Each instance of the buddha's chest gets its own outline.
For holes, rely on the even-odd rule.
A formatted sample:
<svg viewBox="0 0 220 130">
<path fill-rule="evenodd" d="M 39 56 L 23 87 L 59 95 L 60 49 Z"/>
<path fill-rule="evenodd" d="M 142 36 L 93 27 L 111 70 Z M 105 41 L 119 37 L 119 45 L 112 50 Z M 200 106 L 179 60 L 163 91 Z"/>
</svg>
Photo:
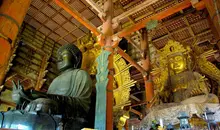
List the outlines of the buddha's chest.
<svg viewBox="0 0 220 130">
<path fill-rule="evenodd" d="M 71 91 L 69 86 L 68 85 L 64 85 L 63 83 L 63 85 L 55 87 L 55 88 L 52 92 L 54 93 L 52 94 L 65 95 L 63 96 L 68 96 L 70 91 Z"/>
<path fill-rule="evenodd" d="M 57 78 L 54 82 L 52 82 L 49 89 L 49 93 L 51 94 L 55 94 L 68 96 L 70 93 L 73 86 L 72 87 L 73 81 L 72 82 L 71 78 L 63 76 L 61 78 L 60 76 L 58 80 Z"/>
</svg>

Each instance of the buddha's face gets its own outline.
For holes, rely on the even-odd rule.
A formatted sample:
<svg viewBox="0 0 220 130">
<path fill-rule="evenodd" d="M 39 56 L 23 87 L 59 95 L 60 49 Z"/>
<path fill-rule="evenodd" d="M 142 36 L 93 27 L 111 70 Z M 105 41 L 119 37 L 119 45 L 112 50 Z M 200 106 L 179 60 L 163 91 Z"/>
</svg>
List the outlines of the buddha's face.
<svg viewBox="0 0 220 130">
<path fill-rule="evenodd" d="M 169 58 L 169 65 L 172 70 L 176 73 L 179 73 L 185 70 L 186 68 L 186 62 L 184 57 L 182 56 L 184 55 L 178 55 L 170 57 Z"/>
<path fill-rule="evenodd" d="M 64 51 L 60 52 L 59 51 L 58 58 L 57 66 L 60 71 L 64 71 L 70 68 L 73 68 L 74 65 L 73 60 L 74 59 L 72 53 L 67 50 L 62 50 Z"/>
</svg>

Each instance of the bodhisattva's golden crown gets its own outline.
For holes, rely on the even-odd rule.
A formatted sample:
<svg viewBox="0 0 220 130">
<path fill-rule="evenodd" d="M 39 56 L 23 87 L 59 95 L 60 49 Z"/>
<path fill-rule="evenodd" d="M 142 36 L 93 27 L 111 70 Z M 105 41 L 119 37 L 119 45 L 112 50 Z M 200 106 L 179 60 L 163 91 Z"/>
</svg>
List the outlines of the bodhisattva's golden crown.
<svg viewBox="0 0 220 130">
<path fill-rule="evenodd" d="M 166 57 L 177 53 L 188 54 L 190 52 L 190 48 L 188 47 L 184 48 L 184 46 L 178 42 L 177 41 L 169 40 L 167 44 L 161 49 L 160 50 L 160 54 L 162 57 Z"/>
</svg>

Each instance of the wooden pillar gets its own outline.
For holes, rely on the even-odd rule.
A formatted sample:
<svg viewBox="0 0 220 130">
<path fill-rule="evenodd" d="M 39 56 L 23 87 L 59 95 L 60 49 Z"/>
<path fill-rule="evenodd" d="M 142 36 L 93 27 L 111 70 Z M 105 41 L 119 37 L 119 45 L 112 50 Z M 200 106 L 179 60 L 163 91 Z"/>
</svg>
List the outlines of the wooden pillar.
<svg viewBox="0 0 220 130">
<path fill-rule="evenodd" d="M 214 35 L 217 40 L 219 40 L 220 38 L 220 1 L 218 0 L 202 0 L 205 4 L 205 6 L 207 9 L 210 16 L 209 23 L 210 21 L 211 28 Z M 220 41 L 217 43 L 219 48 L 220 48 Z"/>
<path fill-rule="evenodd" d="M 148 71 L 150 66 L 150 62 L 149 51 L 148 38 L 148 34 L 146 29 L 144 28 L 140 30 L 142 31 L 141 34 L 142 38 L 141 43 L 141 50 L 143 53 L 143 58 L 141 59 L 142 67 L 146 70 L 144 71 Z"/>
<path fill-rule="evenodd" d="M 113 1 L 111 0 L 106 0 L 106 2 L 104 4 L 104 11 L 106 14 L 106 20 L 103 24 L 103 34 L 105 38 L 105 42 L 104 44 L 105 50 L 110 51 L 108 52 L 112 52 L 111 53 L 108 58 L 108 67 L 109 71 L 108 78 L 109 80 L 107 86 L 107 105 L 106 112 L 107 110 L 106 117 L 106 130 L 113 130 L 113 84 L 114 76 L 113 78 L 114 73 L 113 72 L 113 50 L 112 46 L 113 44 L 112 40 L 113 30 L 112 24 L 113 12 Z"/>
<path fill-rule="evenodd" d="M 129 130 L 129 126 L 128 121 L 127 119 L 125 126 L 124 125 L 125 129 L 125 130 Z"/>
<path fill-rule="evenodd" d="M 112 24 L 113 10 L 113 4 L 112 0 L 105 0 L 104 7 L 104 12 L 106 13 L 105 22 L 104 21 L 103 26 L 102 43 L 104 43 L 104 44 L 103 48 L 106 50 L 103 50 L 96 60 L 97 60 L 98 65 L 97 70 L 98 71 L 96 77 L 97 80 L 96 85 L 97 94 L 96 95 L 96 106 L 95 125 L 95 129 L 106 130 L 113 130 L 113 84 L 114 76 L 113 78 L 114 73 L 113 68 L 113 44 L 112 40 L 113 30 Z"/>
<path fill-rule="evenodd" d="M 0 85 L 2 85 L 4 81 L 8 64 L 11 54 L 11 50 L 13 47 L 14 42 L 18 33 L 20 27 L 22 23 L 31 1 L 32 0 L 3 0 L 1 5 L 0 6 Z"/>
<path fill-rule="evenodd" d="M 152 106 L 151 103 L 150 103 L 154 96 L 154 92 L 153 85 L 150 75 L 148 79 L 144 79 L 145 85 L 146 98 L 147 104 L 147 108 L 150 108 Z"/>
<path fill-rule="evenodd" d="M 150 66 L 150 54 L 149 49 L 148 34 L 147 30 L 144 27 L 142 30 L 142 34 L 141 49 L 143 53 L 143 59 L 141 60 L 142 66 L 148 74 L 147 76 L 144 75 L 145 91 L 146 97 L 146 101 L 149 102 L 152 100 L 154 95 L 154 91 L 153 86 L 150 75 L 149 76 Z M 149 103 L 147 104 L 147 108 L 148 108 L 152 105 Z"/>
</svg>

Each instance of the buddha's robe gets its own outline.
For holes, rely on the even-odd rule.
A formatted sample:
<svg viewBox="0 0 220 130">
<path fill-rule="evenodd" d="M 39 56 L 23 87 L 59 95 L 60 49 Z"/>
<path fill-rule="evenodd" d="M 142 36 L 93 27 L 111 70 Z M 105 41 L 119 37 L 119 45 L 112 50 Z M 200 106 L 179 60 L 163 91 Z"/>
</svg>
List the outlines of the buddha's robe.
<svg viewBox="0 0 220 130">
<path fill-rule="evenodd" d="M 188 98 L 195 96 L 202 95 L 206 95 L 206 97 L 209 93 L 207 85 L 205 82 L 205 81 L 201 75 L 199 73 L 190 71 L 185 71 L 187 72 L 184 72 L 171 76 L 171 84 L 173 92 L 174 98 L 174 102 L 180 102 Z"/>
<path fill-rule="evenodd" d="M 54 97 L 52 96 L 52 99 L 58 102 L 60 112 L 64 114 L 67 117 L 71 117 L 69 118 L 76 117 L 85 117 L 89 110 L 90 106 L 91 99 L 90 99 L 92 91 L 92 81 L 90 77 L 86 71 L 78 69 L 73 69 L 62 73 L 62 74 L 55 78 L 51 84 L 47 92 L 49 95 L 54 95 Z M 60 96 L 55 96 L 57 95 L 62 95 Z"/>
</svg>

